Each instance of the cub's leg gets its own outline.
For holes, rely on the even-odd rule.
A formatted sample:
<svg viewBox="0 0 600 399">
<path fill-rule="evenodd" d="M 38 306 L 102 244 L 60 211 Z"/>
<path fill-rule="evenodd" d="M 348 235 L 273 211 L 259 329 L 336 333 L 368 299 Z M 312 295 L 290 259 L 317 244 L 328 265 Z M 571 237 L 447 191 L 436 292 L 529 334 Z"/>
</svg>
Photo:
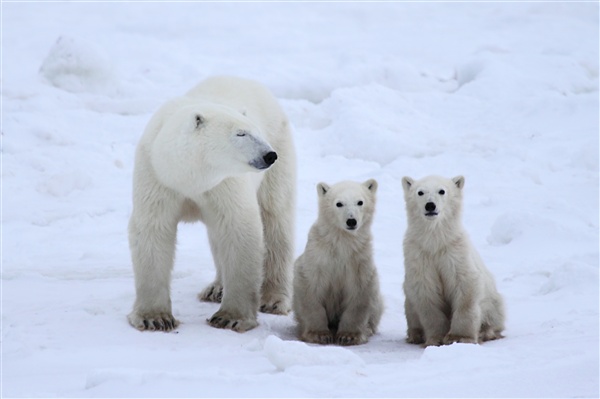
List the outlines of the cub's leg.
<svg viewBox="0 0 600 399">
<path fill-rule="evenodd" d="M 298 322 L 299 333 L 299 337 L 303 342 L 322 344 L 332 344 L 334 341 L 334 336 L 329 327 L 329 323 L 326 310 L 322 303 L 317 300 L 318 295 L 309 283 L 307 277 L 303 275 L 302 271 L 297 271 L 294 283 L 294 296 L 293 300 L 295 317 Z"/>
<path fill-rule="evenodd" d="M 413 306 L 407 297 L 405 300 L 405 314 L 406 316 L 408 329 L 407 330 L 407 335 L 406 342 L 413 344 L 423 344 L 425 341 L 425 336 L 423 328 L 419 320 L 419 318 L 413 307 Z"/>
</svg>

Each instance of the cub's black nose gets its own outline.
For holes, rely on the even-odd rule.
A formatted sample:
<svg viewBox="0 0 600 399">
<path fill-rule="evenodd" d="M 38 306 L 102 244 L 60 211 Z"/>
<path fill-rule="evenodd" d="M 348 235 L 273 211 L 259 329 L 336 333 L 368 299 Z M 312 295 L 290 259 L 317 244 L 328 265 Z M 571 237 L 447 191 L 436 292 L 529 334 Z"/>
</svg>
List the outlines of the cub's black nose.
<svg viewBox="0 0 600 399">
<path fill-rule="evenodd" d="M 426 211 L 431 212 L 435 210 L 436 208 L 436 207 L 435 203 L 431 202 L 427 202 L 425 206 Z"/>
<path fill-rule="evenodd" d="M 347 219 L 346 223 L 348 227 L 352 227 L 350 228 L 356 227 L 357 223 L 356 219 L 350 218 L 352 219 Z"/>
<path fill-rule="evenodd" d="M 272 151 L 263 156 L 263 159 L 267 165 L 271 165 L 277 160 L 277 156 L 276 152 Z"/>
</svg>

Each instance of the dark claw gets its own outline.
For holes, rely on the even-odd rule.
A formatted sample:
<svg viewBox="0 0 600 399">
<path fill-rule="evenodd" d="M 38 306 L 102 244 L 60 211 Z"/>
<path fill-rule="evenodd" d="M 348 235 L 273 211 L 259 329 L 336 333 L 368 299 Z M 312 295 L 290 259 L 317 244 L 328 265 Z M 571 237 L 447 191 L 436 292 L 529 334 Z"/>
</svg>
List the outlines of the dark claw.
<svg viewBox="0 0 600 399">
<path fill-rule="evenodd" d="M 168 331 L 169 330 L 173 329 L 173 325 L 171 321 L 169 320 L 164 320 L 165 329 Z"/>
<path fill-rule="evenodd" d="M 263 312 L 265 311 L 266 307 L 266 305 L 262 305 L 260 308 L 260 311 Z"/>
<path fill-rule="evenodd" d="M 145 330 L 146 329 L 150 328 L 149 327 L 148 322 L 147 320 L 143 320 Z"/>
<path fill-rule="evenodd" d="M 159 321 L 155 321 L 157 320 L 153 321 L 154 328 L 157 330 L 161 330 L 163 329 L 161 325 L 162 324 L 158 322 Z"/>
<path fill-rule="evenodd" d="M 238 322 L 237 321 L 233 323 L 232 328 L 233 329 L 237 326 Z"/>
<path fill-rule="evenodd" d="M 212 296 L 214 289 L 214 285 L 212 288 L 211 286 L 211 290 L 206 296 L 206 298 L 210 298 Z"/>
</svg>

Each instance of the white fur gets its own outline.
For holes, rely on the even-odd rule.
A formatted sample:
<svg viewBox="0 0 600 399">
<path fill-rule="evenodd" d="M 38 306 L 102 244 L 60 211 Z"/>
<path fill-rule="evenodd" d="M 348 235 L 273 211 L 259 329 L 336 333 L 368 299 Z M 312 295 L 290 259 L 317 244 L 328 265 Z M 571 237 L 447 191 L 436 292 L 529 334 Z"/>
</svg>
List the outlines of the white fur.
<svg viewBox="0 0 600 399">
<path fill-rule="evenodd" d="M 405 311 L 408 325 L 407 342 L 426 346 L 448 344 L 455 342 L 476 343 L 503 337 L 505 315 L 503 301 L 495 286 L 494 279 L 475 249 L 462 225 L 462 190 L 464 186 L 464 177 L 460 176 L 451 179 L 435 176 L 430 176 L 417 181 L 405 176 L 402 180 L 405 196 L 408 224 L 404 240 L 405 274 L 404 288 L 405 296 Z"/>
<path fill-rule="evenodd" d="M 170 294 L 171 273 L 174 261 L 177 226 L 180 221 L 202 221 L 206 226 L 216 270 L 216 279 L 199 295 L 200 299 L 221 302 L 221 308 L 207 321 L 215 327 L 244 331 L 257 326 L 257 311 L 285 314 L 290 310 L 296 178 L 295 152 L 287 118 L 270 92 L 256 82 L 230 77 L 215 77 L 201 83 L 185 95 L 168 102 L 160 108 L 150 120 L 137 148 L 133 184 L 133 211 L 129 225 L 129 239 L 136 284 L 136 301 L 128 319 L 131 325 L 141 330 L 170 330 L 179 324 L 172 314 Z M 265 156 L 274 150 L 278 159 L 270 167 Z"/>
<path fill-rule="evenodd" d="M 317 187 L 319 198 L 319 217 L 310 230 L 305 252 L 295 261 L 293 306 L 295 317 L 299 325 L 299 336 L 303 341 L 322 344 L 333 343 L 344 345 L 362 344 L 367 341 L 368 337 L 375 333 L 383 311 L 383 302 L 380 292 L 377 272 L 373 260 L 371 225 L 375 209 L 377 182 L 372 179 L 363 183 L 349 182 L 341 182 L 330 187 L 324 183 L 320 183 Z"/>
</svg>

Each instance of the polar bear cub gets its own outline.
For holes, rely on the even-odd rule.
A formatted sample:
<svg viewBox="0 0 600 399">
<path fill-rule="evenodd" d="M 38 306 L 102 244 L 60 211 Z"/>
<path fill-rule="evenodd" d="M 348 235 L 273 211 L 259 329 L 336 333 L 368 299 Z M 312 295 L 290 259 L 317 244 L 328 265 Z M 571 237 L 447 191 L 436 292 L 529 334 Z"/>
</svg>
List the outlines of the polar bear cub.
<svg viewBox="0 0 600 399">
<path fill-rule="evenodd" d="M 462 205 L 462 191 L 465 181 L 463 175 L 448 179 L 437 176 L 430 176 L 416 181 L 409 177 L 402 178 L 407 214 L 407 228 L 404 240 L 405 276 L 404 286 L 405 298 L 405 311 L 408 325 L 407 342 L 427 346 L 457 343 L 475 343 L 502 338 L 505 315 L 503 301 L 495 286 L 494 279 L 470 241 L 461 221 Z"/>
<path fill-rule="evenodd" d="M 298 323 L 300 339 L 306 342 L 324 344 L 336 343 L 342 345 L 352 345 L 365 343 L 369 337 L 376 332 L 383 310 L 383 301 L 380 293 L 378 277 L 373 258 L 371 226 L 375 209 L 377 185 L 376 180 L 370 179 L 363 183 L 347 181 L 330 186 L 324 183 L 318 183 L 317 189 L 319 200 L 319 217 L 310 230 L 305 251 L 295 262 L 294 275 L 293 310 Z"/>
<path fill-rule="evenodd" d="M 184 95 L 167 102 L 151 118 L 137 146 L 133 182 L 133 209 L 129 224 L 129 241 L 135 279 L 136 297 L 132 312 L 128 316 L 129 323 L 137 329 L 170 331 L 178 325 L 171 308 L 170 285 L 175 253 L 178 222 L 200 221 L 205 224 L 216 270 L 216 279 L 199 294 L 201 300 L 221 302 L 220 309 L 207 320 L 211 326 L 242 332 L 256 327 L 258 310 L 270 313 L 287 314 L 291 307 L 296 175 L 295 151 L 288 119 L 270 91 L 258 83 L 250 80 L 223 76 L 206 79 Z"/>
</svg>

